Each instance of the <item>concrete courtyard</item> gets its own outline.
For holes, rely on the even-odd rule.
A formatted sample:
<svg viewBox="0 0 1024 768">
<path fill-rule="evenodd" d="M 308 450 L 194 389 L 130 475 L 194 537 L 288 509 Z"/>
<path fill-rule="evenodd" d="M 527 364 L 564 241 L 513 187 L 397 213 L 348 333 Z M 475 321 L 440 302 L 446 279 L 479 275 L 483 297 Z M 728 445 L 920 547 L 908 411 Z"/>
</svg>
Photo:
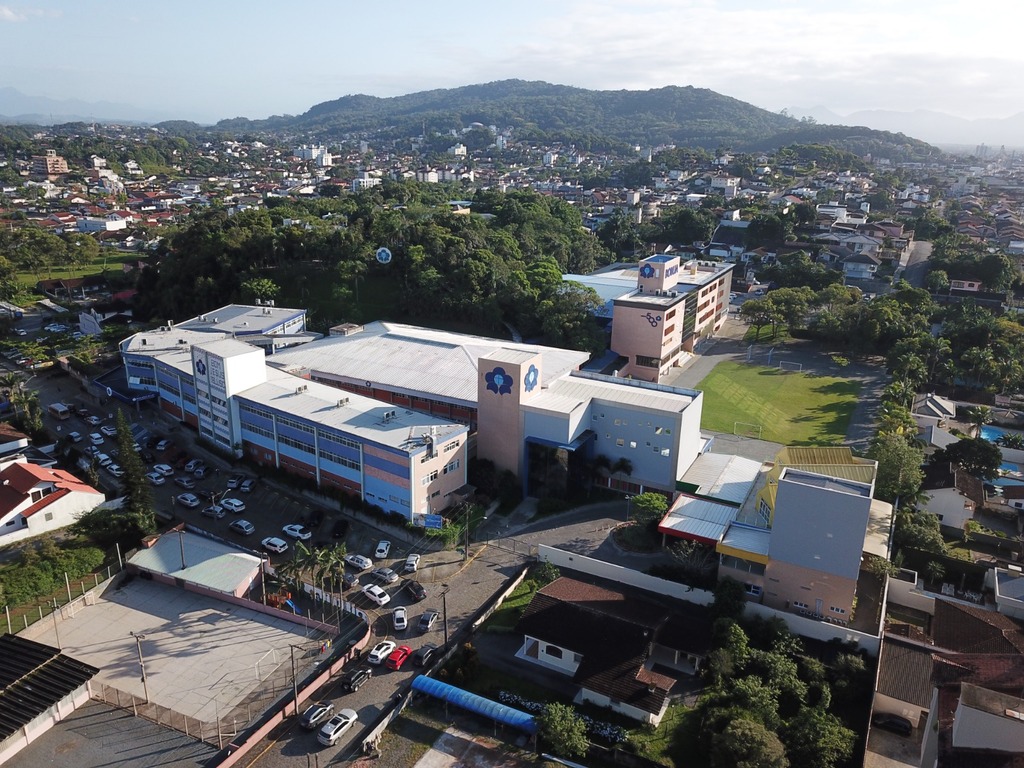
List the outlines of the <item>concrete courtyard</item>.
<svg viewBox="0 0 1024 768">
<path fill-rule="evenodd" d="M 137 577 L 119 588 L 116 578 L 93 605 L 81 607 L 73 618 L 64 618 L 55 629 L 53 621 L 43 620 L 33 625 L 21 636 L 61 648 L 65 654 L 101 669 L 94 682 L 106 684 L 144 700 L 146 687 L 152 703 L 202 721 L 212 722 L 229 712 L 284 664 L 290 681 L 291 646 L 296 646 L 295 655 L 298 675 L 319 657 L 320 639 L 309 637 L 301 625 L 208 597 Z M 140 644 L 147 677 L 145 689 L 140 674 L 139 645 L 130 632 L 145 635 Z"/>
</svg>

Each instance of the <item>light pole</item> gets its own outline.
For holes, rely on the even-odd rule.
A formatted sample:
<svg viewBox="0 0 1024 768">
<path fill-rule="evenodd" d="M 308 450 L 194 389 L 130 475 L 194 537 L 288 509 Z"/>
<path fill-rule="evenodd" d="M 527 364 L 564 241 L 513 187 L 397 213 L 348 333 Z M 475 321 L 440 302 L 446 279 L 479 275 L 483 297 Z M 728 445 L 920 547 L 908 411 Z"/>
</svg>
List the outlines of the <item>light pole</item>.
<svg viewBox="0 0 1024 768">
<path fill-rule="evenodd" d="M 150 704 L 150 698 L 148 690 L 148 685 L 141 645 L 142 640 L 146 637 L 144 634 L 131 631 L 128 633 L 136 640 L 141 674 L 141 680 L 143 684 L 146 704 Z"/>
<path fill-rule="evenodd" d="M 627 502 L 626 522 L 629 522 L 631 513 L 631 502 L 632 496 L 627 494 L 625 498 Z"/>
<path fill-rule="evenodd" d="M 450 589 L 449 585 L 445 584 L 442 584 L 443 590 L 441 594 L 443 605 L 443 624 L 444 646 L 447 647 L 449 641 L 448 630 L 448 626 L 447 607 L 446 596 Z"/>
</svg>

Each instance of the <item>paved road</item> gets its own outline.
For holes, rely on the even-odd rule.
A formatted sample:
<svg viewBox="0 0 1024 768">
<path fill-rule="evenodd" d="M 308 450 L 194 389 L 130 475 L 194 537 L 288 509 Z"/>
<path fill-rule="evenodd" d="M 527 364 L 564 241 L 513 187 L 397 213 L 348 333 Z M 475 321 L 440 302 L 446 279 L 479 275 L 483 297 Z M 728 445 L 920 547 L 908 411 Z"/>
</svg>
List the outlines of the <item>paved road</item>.
<svg viewBox="0 0 1024 768">
<path fill-rule="evenodd" d="M 931 242 L 923 241 L 917 241 L 912 246 L 906 267 L 902 275 L 913 287 L 922 288 L 928 271 L 928 263 L 933 247 Z"/>
</svg>

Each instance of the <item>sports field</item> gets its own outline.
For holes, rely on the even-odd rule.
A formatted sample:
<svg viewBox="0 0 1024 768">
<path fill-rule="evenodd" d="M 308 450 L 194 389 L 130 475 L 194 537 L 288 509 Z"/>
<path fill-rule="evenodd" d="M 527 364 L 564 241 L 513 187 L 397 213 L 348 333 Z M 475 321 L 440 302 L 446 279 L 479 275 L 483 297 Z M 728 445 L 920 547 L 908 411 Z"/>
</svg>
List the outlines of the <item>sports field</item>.
<svg viewBox="0 0 1024 768">
<path fill-rule="evenodd" d="M 802 372 L 782 372 L 775 368 L 732 362 L 721 362 L 696 388 L 704 392 L 702 427 L 711 431 L 743 434 L 788 445 L 827 445 L 844 441 L 859 391 L 859 384 L 851 380 Z M 762 426 L 760 436 L 752 425 Z"/>
</svg>

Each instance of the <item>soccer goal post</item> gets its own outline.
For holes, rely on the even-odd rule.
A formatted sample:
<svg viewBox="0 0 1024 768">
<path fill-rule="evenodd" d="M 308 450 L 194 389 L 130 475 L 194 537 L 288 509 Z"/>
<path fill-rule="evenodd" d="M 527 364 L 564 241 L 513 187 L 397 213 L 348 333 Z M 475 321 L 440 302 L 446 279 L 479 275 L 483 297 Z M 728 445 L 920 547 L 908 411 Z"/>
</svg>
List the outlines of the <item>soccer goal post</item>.
<svg viewBox="0 0 1024 768">
<path fill-rule="evenodd" d="M 749 437 L 760 439 L 762 432 L 762 425 L 758 424 L 741 422 L 734 422 L 734 435 Z"/>
<path fill-rule="evenodd" d="M 787 361 L 778 361 L 778 370 L 785 372 L 790 371 L 802 372 L 802 363 Z"/>
</svg>

